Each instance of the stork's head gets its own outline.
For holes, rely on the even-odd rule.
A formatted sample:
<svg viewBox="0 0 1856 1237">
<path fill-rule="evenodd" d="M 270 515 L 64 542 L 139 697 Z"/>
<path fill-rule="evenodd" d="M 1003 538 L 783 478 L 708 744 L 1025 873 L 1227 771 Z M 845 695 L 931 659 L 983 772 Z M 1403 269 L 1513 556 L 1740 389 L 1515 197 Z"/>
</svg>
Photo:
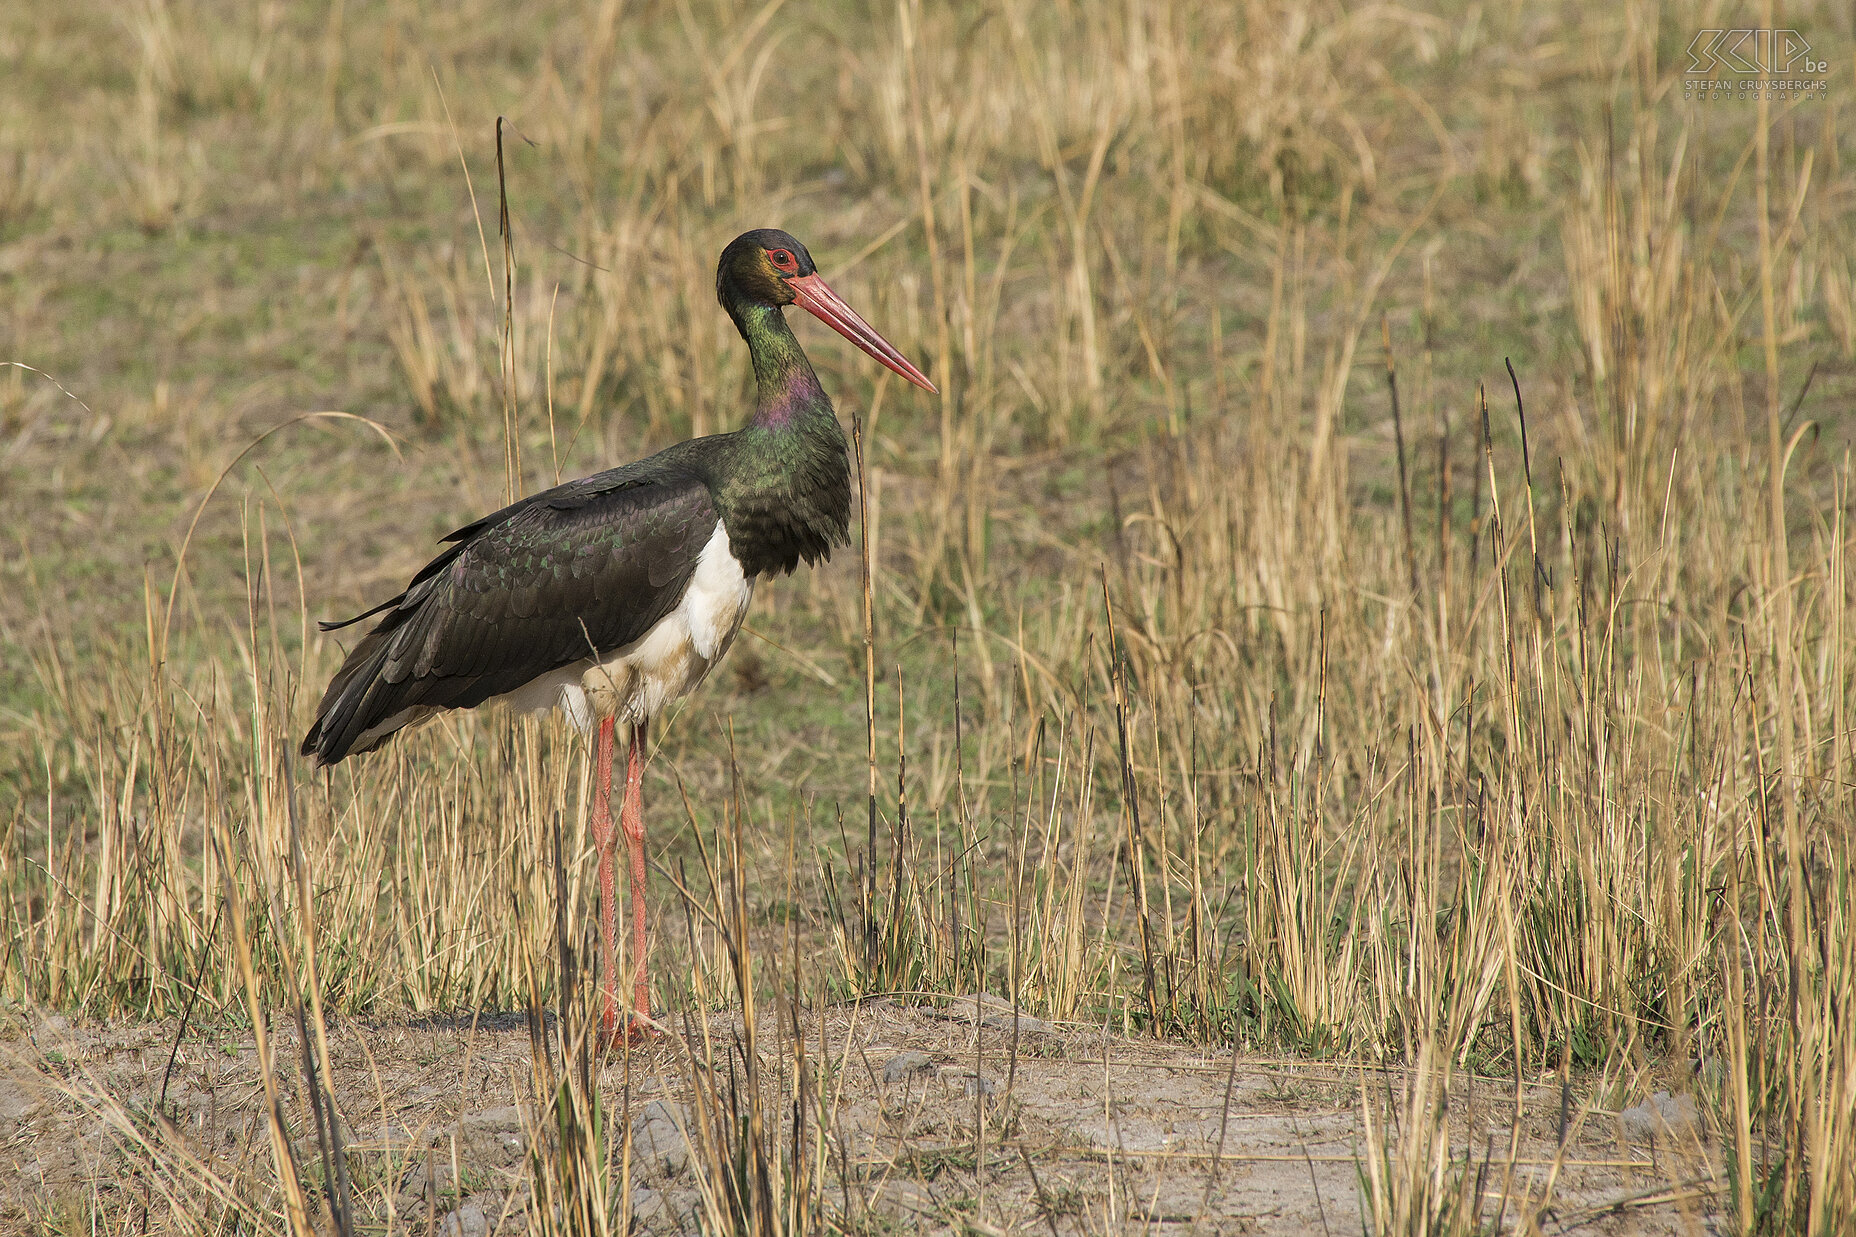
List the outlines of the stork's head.
<svg viewBox="0 0 1856 1237">
<path fill-rule="evenodd" d="M 932 383 L 823 282 L 806 247 L 790 234 L 778 229 L 757 229 L 741 234 L 724 249 L 717 267 L 717 298 L 746 335 L 743 312 L 751 306 L 780 307 L 797 303 L 887 367 L 930 393 L 937 392 Z"/>
</svg>

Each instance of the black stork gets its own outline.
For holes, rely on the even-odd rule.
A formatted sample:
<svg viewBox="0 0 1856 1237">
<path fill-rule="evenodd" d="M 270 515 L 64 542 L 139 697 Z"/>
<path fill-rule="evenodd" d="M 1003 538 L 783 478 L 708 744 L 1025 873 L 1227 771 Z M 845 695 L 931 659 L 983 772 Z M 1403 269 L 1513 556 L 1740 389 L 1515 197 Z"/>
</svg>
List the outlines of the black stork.
<svg viewBox="0 0 1856 1237">
<path fill-rule="evenodd" d="M 635 987 L 631 1034 L 650 1030 L 641 782 L 647 726 L 669 703 L 693 690 L 728 649 L 746 614 L 756 579 L 822 560 L 848 539 L 851 487 L 846 441 L 832 406 L 782 310 L 800 304 L 893 371 L 931 393 L 934 384 L 826 286 L 804 245 L 782 230 L 745 232 L 726 247 L 717 266 L 716 295 L 749 346 L 758 389 L 754 417 L 740 430 L 681 442 L 645 459 L 533 494 L 448 535 L 450 546 L 419 571 L 401 594 L 327 631 L 381 615 L 333 676 L 300 751 L 325 767 L 379 747 L 396 733 L 437 713 L 500 700 L 524 712 L 560 708 L 584 734 L 596 727 L 596 786 L 591 826 L 598 857 L 605 1033 L 614 1036 L 618 1018 L 614 953 L 614 840 L 609 805 L 615 726 L 626 724 L 629 750 L 620 820 L 629 851 Z"/>
</svg>

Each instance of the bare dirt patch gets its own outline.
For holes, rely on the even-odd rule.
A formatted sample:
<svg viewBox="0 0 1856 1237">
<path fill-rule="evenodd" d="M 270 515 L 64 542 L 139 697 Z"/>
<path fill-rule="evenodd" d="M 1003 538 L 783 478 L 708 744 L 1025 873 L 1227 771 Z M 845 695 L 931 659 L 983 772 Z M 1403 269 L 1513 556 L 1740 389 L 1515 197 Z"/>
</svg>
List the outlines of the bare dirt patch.
<svg viewBox="0 0 1856 1237">
<path fill-rule="evenodd" d="M 854 1231 L 1303 1233 L 1359 1231 L 1363 1205 L 1362 1087 L 1379 1113 L 1401 1092 L 1403 1071 L 1219 1053 L 1020 1017 L 1015 1038 L 1009 1008 L 968 998 L 940 1009 L 881 998 L 800 1018 L 807 1041 L 828 1058 L 832 1151 L 827 1210 Z M 233 1188 L 271 1173 L 264 1082 L 250 1031 L 192 1029 L 175 1050 L 176 1023 L 87 1025 L 37 1015 L 9 1019 L 0 1092 L 0 1225 L 10 1230 L 53 1222 L 62 1214 L 130 1213 L 149 1188 L 150 1145 L 193 1161 Z M 527 1018 L 502 1015 L 340 1021 L 330 1028 L 334 1083 L 361 1231 L 479 1235 L 527 1232 L 532 1218 L 528 1158 L 545 1118 L 536 1100 Z M 1509 1195 L 1551 1200 L 1537 1218 L 1547 1232 L 1659 1233 L 1713 1230 L 1718 1155 L 1704 1131 L 1676 1131 L 1642 1139 L 1575 1080 L 1565 1143 L 1560 1145 L 1561 1087 L 1551 1082 L 1526 1085 Z M 701 1202 L 686 1082 L 689 1061 L 675 1038 L 603 1060 L 600 1087 L 616 1139 L 630 1130 L 629 1206 L 638 1230 L 655 1233 L 696 1232 Z M 1485 1173 L 1489 1196 L 1503 1192 L 1513 1116 L 1513 1082 L 1457 1075 L 1450 1100 L 1452 1155 Z M 271 1033 L 281 1107 L 309 1177 L 318 1161 L 295 1028 L 280 1024 Z M 720 1040 L 738 1033 L 739 1019 L 718 1013 L 708 1028 Z"/>
</svg>

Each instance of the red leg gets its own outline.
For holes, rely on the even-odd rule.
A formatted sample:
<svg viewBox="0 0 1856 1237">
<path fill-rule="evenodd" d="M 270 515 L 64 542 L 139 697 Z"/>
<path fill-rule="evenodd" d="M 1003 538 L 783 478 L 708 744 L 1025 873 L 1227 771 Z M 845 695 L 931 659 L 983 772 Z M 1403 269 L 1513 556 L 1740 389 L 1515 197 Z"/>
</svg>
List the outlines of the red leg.
<svg viewBox="0 0 1856 1237">
<path fill-rule="evenodd" d="M 645 737 L 645 726 L 636 722 L 631 728 L 625 791 L 621 809 L 621 825 L 627 839 L 630 861 L 630 886 L 633 923 L 633 950 L 635 962 L 635 989 L 634 1012 L 642 1027 L 650 1021 L 650 1002 L 647 963 L 646 870 L 641 790 Z"/>
<path fill-rule="evenodd" d="M 604 1000 L 602 1029 L 609 1037 L 614 1031 L 617 1024 L 616 971 L 614 952 L 615 917 L 614 862 L 614 837 L 609 803 L 611 788 L 615 721 L 609 717 L 600 721 L 597 742 L 595 798 L 593 806 L 592 827 L 598 862 L 600 943 Z"/>
</svg>

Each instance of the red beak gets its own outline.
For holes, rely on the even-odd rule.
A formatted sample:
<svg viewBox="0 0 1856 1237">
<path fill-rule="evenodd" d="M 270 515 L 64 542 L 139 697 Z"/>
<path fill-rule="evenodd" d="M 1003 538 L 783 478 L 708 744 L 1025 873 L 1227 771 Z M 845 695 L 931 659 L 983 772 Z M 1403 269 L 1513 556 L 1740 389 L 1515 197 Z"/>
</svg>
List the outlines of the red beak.
<svg viewBox="0 0 1856 1237">
<path fill-rule="evenodd" d="M 937 387 L 828 287 L 819 275 L 787 277 L 785 282 L 794 292 L 796 302 L 888 368 L 928 392 L 937 394 Z"/>
</svg>

